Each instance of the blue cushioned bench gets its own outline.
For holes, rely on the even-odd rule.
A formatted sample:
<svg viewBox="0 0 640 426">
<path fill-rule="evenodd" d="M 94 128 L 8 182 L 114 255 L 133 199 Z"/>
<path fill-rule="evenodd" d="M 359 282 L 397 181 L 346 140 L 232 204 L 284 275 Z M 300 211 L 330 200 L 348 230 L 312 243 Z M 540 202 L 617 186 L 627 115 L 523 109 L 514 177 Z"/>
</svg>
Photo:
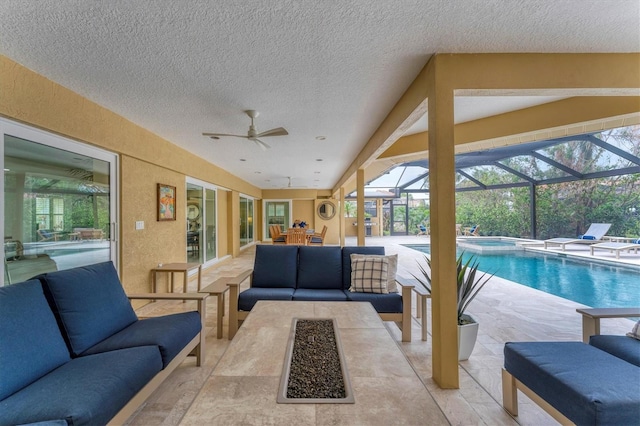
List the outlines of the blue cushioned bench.
<svg viewBox="0 0 640 426">
<path fill-rule="evenodd" d="M 402 341 L 411 341 L 411 298 L 413 286 L 398 283 L 399 291 L 391 293 L 370 293 L 349 291 L 351 280 L 351 254 L 385 255 L 384 247 L 294 246 L 270 245 L 257 245 L 253 271 L 245 272 L 239 275 L 239 279 L 229 281 L 230 292 L 229 301 L 230 308 L 228 337 L 232 339 L 242 322 L 258 300 L 318 301 L 359 301 L 371 303 L 383 321 L 394 321 L 402 330 Z M 250 277 L 250 288 L 240 292 L 239 286 L 246 277 Z"/>
<path fill-rule="evenodd" d="M 197 301 L 199 310 L 139 320 L 134 312 L 124 291 L 112 262 L 93 265 L 45 274 L 28 281 L 0 288 L 0 425 L 36 423 L 81 425 L 122 424 L 187 356 L 193 353 L 199 366 L 204 360 L 204 322 L 206 294 L 140 295 L 142 299 L 184 299 Z"/>
<path fill-rule="evenodd" d="M 504 365 L 502 381 L 503 389 L 503 406 L 513 415 L 518 415 L 517 398 L 517 390 L 520 390 L 561 423 L 566 424 L 574 423 L 580 425 L 623 425 L 640 424 L 640 366 L 592 345 L 579 342 L 509 342 L 504 346 Z M 623 336 L 613 336 L 627 339 L 633 351 L 640 351 L 640 341 Z"/>
</svg>

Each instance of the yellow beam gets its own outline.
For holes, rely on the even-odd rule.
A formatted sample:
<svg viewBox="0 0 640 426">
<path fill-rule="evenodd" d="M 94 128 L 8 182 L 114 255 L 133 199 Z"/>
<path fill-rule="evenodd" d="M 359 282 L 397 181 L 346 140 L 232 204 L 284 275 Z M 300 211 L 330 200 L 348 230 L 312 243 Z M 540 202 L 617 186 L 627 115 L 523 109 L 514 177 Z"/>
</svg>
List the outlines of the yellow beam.
<svg viewBox="0 0 640 426">
<path fill-rule="evenodd" d="M 489 141 L 505 138 L 522 143 L 543 139 L 549 134 L 549 129 L 563 129 L 562 137 L 587 132 L 584 127 L 589 123 L 598 122 L 598 128 L 603 129 L 601 123 L 611 123 L 608 128 L 626 125 L 637 124 L 640 111 L 640 96 L 588 96 L 586 97 L 574 97 L 458 124 L 455 127 L 455 144 L 459 145 Z M 421 152 L 426 153 L 424 139 L 428 137 L 428 132 L 419 133 L 402 137 L 380 155 L 379 159 L 384 159 L 410 155 Z M 622 124 L 610 117 L 626 118 L 626 124 Z M 586 123 L 580 126 L 575 123 Z"/>
</svg>

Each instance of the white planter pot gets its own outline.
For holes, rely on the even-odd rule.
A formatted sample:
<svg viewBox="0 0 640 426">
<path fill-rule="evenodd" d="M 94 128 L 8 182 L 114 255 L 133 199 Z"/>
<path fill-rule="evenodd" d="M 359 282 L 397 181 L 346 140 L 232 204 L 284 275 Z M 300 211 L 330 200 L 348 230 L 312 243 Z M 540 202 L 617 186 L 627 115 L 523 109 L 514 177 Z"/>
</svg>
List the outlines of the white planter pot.
<svg viewBox="0 0 640 426">
<path fill-rule="evenodd" d="M 474 322 L 463 325 L 458 325 L 458 360 L 461 361 L 468 359 L 473 351 L 477 337 L 479 324 L 471 317 L 467 315 L 463 315 L 463 317 Z"/>
</svg>

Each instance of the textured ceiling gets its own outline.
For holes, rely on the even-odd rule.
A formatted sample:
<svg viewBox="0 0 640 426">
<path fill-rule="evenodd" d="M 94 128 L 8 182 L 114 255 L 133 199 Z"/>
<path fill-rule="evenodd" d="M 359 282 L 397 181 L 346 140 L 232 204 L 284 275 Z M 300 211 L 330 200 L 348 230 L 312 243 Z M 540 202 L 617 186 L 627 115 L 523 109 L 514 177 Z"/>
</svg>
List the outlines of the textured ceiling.
<svg viewBox="0 0 640 426">
<path fill-rule="evenodd" d="M 455 53 L 508 52 L 640 52 L 640 2 L 636 0 L 558 0 L 544 1 L 452 0 L 250 1 L 190 1 L 4 0 L 0 2 L 0 53 L 106 107 L 261 188 L 286 187 L 290 175 L 295 186 L 329 188 L 333 186 L 432 54 L 439 52 Z M 290 136 L 264 138 L 273 148 L 265 153 L 249 140 L 236 138 L 206 139 L 201 132 L 245 134 L 250 124 L 245 109 L 256 109 L 261 113 L 256 122 L 259 131 L 283 126 Z M 548 101 L 544 98 L 505 97 L 492 103 L 494 110 L 502 112 Z M 481 103 L 461 100 L 456 106 L 456 117 L 477 117 L 491 114 Z"/>
</svg>

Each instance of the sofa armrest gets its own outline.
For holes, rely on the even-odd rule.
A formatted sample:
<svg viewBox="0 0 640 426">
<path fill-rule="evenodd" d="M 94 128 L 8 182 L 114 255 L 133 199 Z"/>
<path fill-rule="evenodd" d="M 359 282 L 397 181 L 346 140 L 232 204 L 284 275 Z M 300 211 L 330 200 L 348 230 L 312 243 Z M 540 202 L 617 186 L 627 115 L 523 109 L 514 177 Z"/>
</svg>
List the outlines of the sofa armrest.
<svg viewBox="0 0 640 426">
<path fill-rule="evenodd" d="M 206 320 L 206 298 L 210 295 L 206 293 L 140 293 L 138 294 L 130 294 L 126 296 L 131 300 L 184 300 L 182 301 L 193 300 L 197 301 L 197 310 L 200 316 L 202 327 L 200 334 L 200 342 L 198 346 L 195 350 L 198 367 L 204 363 L 205 353 L 205 340 L 206 332 L 205 328 Z"/>
<path fill-rule="evenodd" d="M 238 306 L 238 299 L 240 291 L 240 285 L 248 278 L 252 277 L 253 269 L 247 269 L 234 277 L 230 277 L 227 283 L 229 290 L 229 316 L 228 339 L 231 340 L 235 335 L 239 327 Z M 252 278 L 249 284 L 251 285 Z"/>
<path fill-rule="evenodd" d="M 640 317 L 640 308 L 586 308 L 584 309 L 575 309 L 578 313 L 582 314 L 582 322 L 583 342 L 588 344 L 590 336 L 600 334 L 600 318 L 617 318 Z"/>
<path fill-rule="evenodd" d="M 400 290 L 402 297 L 403 310 L 402 315 L 402 342 L 411 342 L 411 318 L 412 300 L 412 296 L 414 285 L 407 282 L 400 277 L 396 277 L 396 283 L 400 286 Z"/>
</svg>

